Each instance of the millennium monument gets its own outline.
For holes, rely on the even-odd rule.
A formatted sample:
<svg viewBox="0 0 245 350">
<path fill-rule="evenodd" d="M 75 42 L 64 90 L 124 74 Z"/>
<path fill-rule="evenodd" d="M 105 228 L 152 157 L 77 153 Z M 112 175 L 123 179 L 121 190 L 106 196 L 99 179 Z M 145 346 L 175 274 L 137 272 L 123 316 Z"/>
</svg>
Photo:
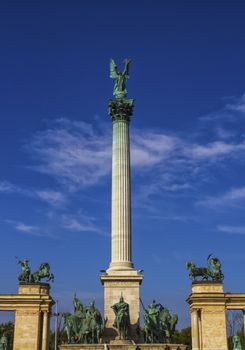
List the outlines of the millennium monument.
<svg viewBox="0 0 245 350">
<path fill-rule="evenodd" d="M 115 80 L 114 90 L 113 92 L 114 98 L 109 100 L 109 113 L 111 117 L 113 130 L 112 153 L 112 190 L 111 213 L 111 261 L 108 269 L 101 274 L 101 281 L 104 287 L 104 318 L 107 320 L 105 328 L 105 339 L 112 339 L 117 337 L 116 324 L 120 323 L 120 318 L 126 318 L 121 320 L 124 330 L 120 329 L 120 335 L 123 332 L 126 338 L 130 333 L 130 338 L 137 342 L 139 337 L 137 331 L 139 327 L 140 307 L 140 285 L 143 279 L 142 273 L 135 269 L 132 260 L 131 208 L 130 146 L 129 127 L 130 121 L 133 111 L 134 99 L 127 99 L 126 81 L 129 77 L 129 70 L 130 60 L 124 59 L 125 67 L 122 73 L 118 72 L 116 63 L 111 58 L 110 65 L 110 77 Z M 125 314 L 121 315 L 123 308 L 128 310 Z"/>
<path fill-rule="evenodd" d="M 127 97 L 126 81 L 129 77 L 130 59 L 124 59 L 124 68 L 122 72 L 118 71 L 116 63 L 111 58 L 110 65 L 110 78 L 115 79 L 113 97 L 109 101 L 109 112 L 112 122 L 112 186 L 111 209 L 111 258 L 108 268 L 101 271 L 100 280 L 104 288 L 104 318 L 95 305 L 95 301 L 90 301 L 86 306 L 75 295 L 73 299 L 73 313 L 63 312 L 63 328 L 66 333 L 66 342 L 60 345 L 59 350 L 108 350 L 108 344 L 110 350 L 184 350 L 185 346 L 181 344 L 173 344 L 173 337 L 178 319 L 178 314 L 170 314 L 169 310 L 160 303 L 152 302 L 146 309 L 140 298 L 140 286 L 143 280 L 142 270 L 138 270 L 134 266 L 132 256 L 131 207 L 130 143 L 129 125 L 133 112 L 134 100 Z M 225 293 L 223 283 L 224 277 L 220 260 L 211 254 L 207 258 L 207 266 L 199 267 L 189 260 L 186 264 L 192 284 L 192 290 L 187 300 L 190 307 L 191 318 L 192 350 L 228 350 L 226 310 L 243 310 L 243 325 L 245 325 L 245 293 Z M 33 272 L 29 265 L 29 259 L 16 259 L 22 269 L 18 277 L 19 285 L 18 294 L 0 295 L 0 311 L 15 311 L 15 318 L 13 350 L 49 350 L 50 319 L 54 302 L 50 294 L 50 282 L 54 282 L 54 276 L 51 272 L 49 263 L 44 262 Z M 239 334 L 234 334 L 231 339 L 233 350 L 242 350 L 242 342 Z M 0 350 L 10 350 L 7 335 L 1 332 L 0 337 Z M 140 328 L 140 303 L 143 310 L 144 327 Z M 245 337 L 245 327 L 243 331 Z"/>
<path fill-rule="evenodd" d="M 132 258 L 131 206 L 130 145 L 130 138 L 129 127 L 135 100 L 127 98 L 126 81 L 129 77 L 129 70 L 130 60 L 125 59 L 123 72 L 118 71 L 116 63 L 111 58 L 110 65 L 110 78 L 115 80 L 113 98 L 109 100 L 109 112 L 112 122 L 112 189 L 111 212 L 111 260 L 107 269 L 101 270 L 100 280 L 104 288 L 104 320 L 92 301 L 86 306 L 74 296 L 73 300 L 74 310 L 73 314 L 67 313 L 63 315 L 64 323 L 67 336 L 67 344 L 60 347 L 62 349 L 72 349 L 79 345 L 79 349 L 85 349 L 88 345 L 93 348 L 98 349 L 100 343 L 109 343 L 110 348 L 117 349 L 135 349 L 138 343 L 143 350 L 144 346 L 153 349 L 165 349 L 166 343 L 170 343 L 178 320 L 178 316 L 170 314 L 167 308 L 154 301 L 148 308 L 144 308 L 144 332 L 140 327 L 140 286 L 143 279 L 142 270 L 135 269 Z M 171 344 L 171 349 L 182 349 L 184 346 Z"/>
</svg>

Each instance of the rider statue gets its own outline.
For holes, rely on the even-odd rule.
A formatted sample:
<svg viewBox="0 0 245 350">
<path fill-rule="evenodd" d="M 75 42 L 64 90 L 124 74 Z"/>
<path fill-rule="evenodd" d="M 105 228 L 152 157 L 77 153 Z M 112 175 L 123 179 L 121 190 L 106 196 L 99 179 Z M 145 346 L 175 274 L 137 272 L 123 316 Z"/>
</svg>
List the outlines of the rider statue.
<svg viewBox="0 0 245 350">
<path fill-rule="evenodd" d="M 214 281 L 222 281 L 224 277 L 224 276 L 221 270 L 221 264 L 220 260 L 216 257 L 212 256 L 212 254 L 210 254 L 207 259 L 207 261 L 209 265 L 211 271 L 212 277 Z"/>
<path fill-rule="evenodd" d="M 31 272 L 29 265 L 29 260 L 27 259 L 21 260 L 18 258 L 16 258 L 19 265 L 20 263 L 22 271 L 18 277 L 18 280 L 21 282 L 29 282 L 29 279 Z"/>
<path fill-rule="evenodd" d="M 121 294 L 120 301 L 112 306 L 112 308 L 115 314 L 115 320 L 113 326 L 117 328 L 119 333 L 119 338 L 122 339 L 127 339 L 129 334 L 130 321 L 129 308 L 129 304 L 125 302 L 123 297 Z"/>
<path fill-rule="evenodd" d="M 149 305 L 148 310 L 147 310 L 149 315 L 151 316 L 149 317 L 154 317 L 156 318 L 159 314 L 158 303 L 157 305 L 154 299 L 152 303 L 152 304 Z"/>
<path fill-rule="evenodd" d="M 89 318 L 93 318 L 96 312 L 95 303 L 94 299 L 93 301 L 89 302 L 88 306 L 86 308 L 86 316 Z"/>
<path fill-rule="evenodd" d="M 176 325 L 178 321 L 178 317 L 177 314 L 171 315 L 168 309 L 160 304 L 156 304 L 155 300 L 150 304 L 146 310 L 144 307 L 144 323 L 145 343 L 160 343 L 172 341 L 171 340 L 175 330 Z"/>
</svg>

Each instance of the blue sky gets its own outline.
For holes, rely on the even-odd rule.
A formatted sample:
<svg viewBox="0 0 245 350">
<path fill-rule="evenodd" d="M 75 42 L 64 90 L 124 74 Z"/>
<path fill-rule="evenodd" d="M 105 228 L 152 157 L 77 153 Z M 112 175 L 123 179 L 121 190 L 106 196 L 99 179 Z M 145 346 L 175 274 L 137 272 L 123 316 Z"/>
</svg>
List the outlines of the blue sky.
<svg viewBox="0 0 245 350">
<path fill-rule="evenodd" d="M 86 303 L 92 297 L 102 309 L 103 291 L 99 281 L 99 270 L 109 267 L 110 253 L 111 122 L 107 112 L 108 99 L 112 96 L 113 83 L 109 78 L 109 58 L 114 58 L 119 65 L 126 56 L 132 59 L 131 76 L 127 86 L 130 99 L 135 97 L 135 112 L 131 122 L 133 259 L 136 267 L 144 269 L 145 278 L 142 285 L 142 300 L 147 305 L 154 298 L 180 316 L 180 327 L 190 324 L 188 310 L 185 300 L 191 290 L 185 265 L 187 259 L 204 265 L 208 254 L 213 253 L 221 259 L 225 276 L 225 290 L 230 291 L 245 291 L 245 280 L 239 274 L 244 265 L 245 221 L 244 211 L 245 197 L 245 76 L 244 14 L 245 6 L 244 1 L 128 1 L 83 1 L 1 2 L 0 7 L 0 116 L 1 120 L 0 137 L 0 200 L 1 264 L 4 268 L 0 293 L 16 293 L 18 269 L 14 256 L 29 257 L 34 270 L 43 261 L 49 261 L 56 278 L 51 295 L 60 302 L 61 310 L 69 310 L 74 292 Z"/>
</svg>

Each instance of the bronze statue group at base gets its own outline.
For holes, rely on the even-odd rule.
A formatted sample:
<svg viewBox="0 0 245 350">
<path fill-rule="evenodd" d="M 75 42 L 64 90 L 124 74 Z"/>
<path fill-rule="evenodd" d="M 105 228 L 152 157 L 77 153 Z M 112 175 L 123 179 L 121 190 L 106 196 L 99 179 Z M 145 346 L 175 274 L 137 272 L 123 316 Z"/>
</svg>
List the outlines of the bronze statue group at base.
<svg viewBox="0 0 245 350">
<path fill-rule="evenodd" d="M 70 344 L 74 344 L 78 343 L 83 344 L 99 344 L 105 323 L 102 318 L 101 314 L 97 308 L 95 308 L 95 301 L 90 302 L 87 306 L 84 306 L 80 300 L 75 296 L 73 300 L 74 312 L 73 314 L 67 312 L 62 314 L 64 323 L 64 328 L 66 332 L 67 338 L 67 342 Z"/>
<path fill-rule="evenodd" d="M 144 337 L 146 343 L 168 343 L 172 341 L 172 337 L 174 333 L 178 319 L 178 314 L 171 315 L 168 309 L 161 304 L 156 304 L 154 299 L 153 303 L 149 305 L 148 309 L 144 309 Z"/>
<path fill-rule="evenodd" d="M 74 310 L 73 314 L 67 312 L 62 314 L 64 323 L 64 328 L 66 332 L 68 344 L 96 344 L 100 343 L 104 328 L 106 324 L 106 320 L 103 321 L 102 317 L 98 309 L 96 309 L 94 301 L 90 302 L 88 306 L 84 306 L 80 300 L 75 296 L 73 300 Z M 144 320 L 145 324 L 144 331 L 144 335 L 145 343 L 167 343 L 171 342 L 178 320 L 178 316 L 176 314 L 171 316 L 169 310 L 160 304 L 156 304 L 153 299 L 153 303 L 148 308 L 144 310 Z M 118 330 L 118 338 L 121 340 L 125 340 L 130 339 L 130 323 L 129 304 L 125 302 L 122 294 L 119 302 L 111 306 L 115 314 L 115 320 L 113 326 Z"/>
</svg>

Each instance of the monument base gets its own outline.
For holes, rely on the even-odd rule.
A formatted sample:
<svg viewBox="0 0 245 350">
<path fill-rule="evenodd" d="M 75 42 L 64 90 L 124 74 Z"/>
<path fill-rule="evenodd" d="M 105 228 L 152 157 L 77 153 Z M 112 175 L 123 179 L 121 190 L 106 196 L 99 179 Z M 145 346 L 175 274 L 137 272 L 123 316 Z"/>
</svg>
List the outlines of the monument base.
<svg viewBox="0 0 245 350">
<path fill-rule="evenodd" d="M 132 344 L 120 344 L 122 345 L 114 344 L 109 344 L 108 346 L 108 350 L 165 350 L 168 346 L 170 350 L 185 350 L 186 346 L 182 344 L 134 344 L 130 343 Z M 64 344 L 59 346 L 59 350 L 104 350 L 104 345 L 102 344 Z"/>
<path fill-rule="evenodd" d="M 224 292 L 223 283 L 210 281 L 200 281 L 192 283 L 192 294 L 189 296 L 188 301 L 190 305 L 192 332 L 192 350 L 228 350 L 227 339 L 226 316 L 226 305 L 227 299 Z"/>
<path fill-rule="evenodd" d="M 51 307 L 54 303 L 52 299 L 49 295 L 50 288 L 48 283 L 19 283 L 19 292 L 16 297 L 16 309 L 15 320 L 14 339 L 13 350 L 48 350 L 49 346 L 49 322 L 51 310 Z"/>
<path fill-rule="evenodd" d="M 144 277 L 135 270 L 133 269 L 126 271 L 107 270 L 106 274 L 101 275 L 100 279 L 104 287 L 104 318 L 107 320 L 104 333 L 103 342 L 109 342 L 118 338 L 118 331 L 113 325 L 115 319 L 115 315 L 111 306 L 118 302 L 122 295 L 124 299 L 129 305 L 130 319 L 131 326 L 130 329 L 130 338 L 136 343 L 140 341 L 139 331 L 140 303 L 140 285 Z"/>
</svg>

